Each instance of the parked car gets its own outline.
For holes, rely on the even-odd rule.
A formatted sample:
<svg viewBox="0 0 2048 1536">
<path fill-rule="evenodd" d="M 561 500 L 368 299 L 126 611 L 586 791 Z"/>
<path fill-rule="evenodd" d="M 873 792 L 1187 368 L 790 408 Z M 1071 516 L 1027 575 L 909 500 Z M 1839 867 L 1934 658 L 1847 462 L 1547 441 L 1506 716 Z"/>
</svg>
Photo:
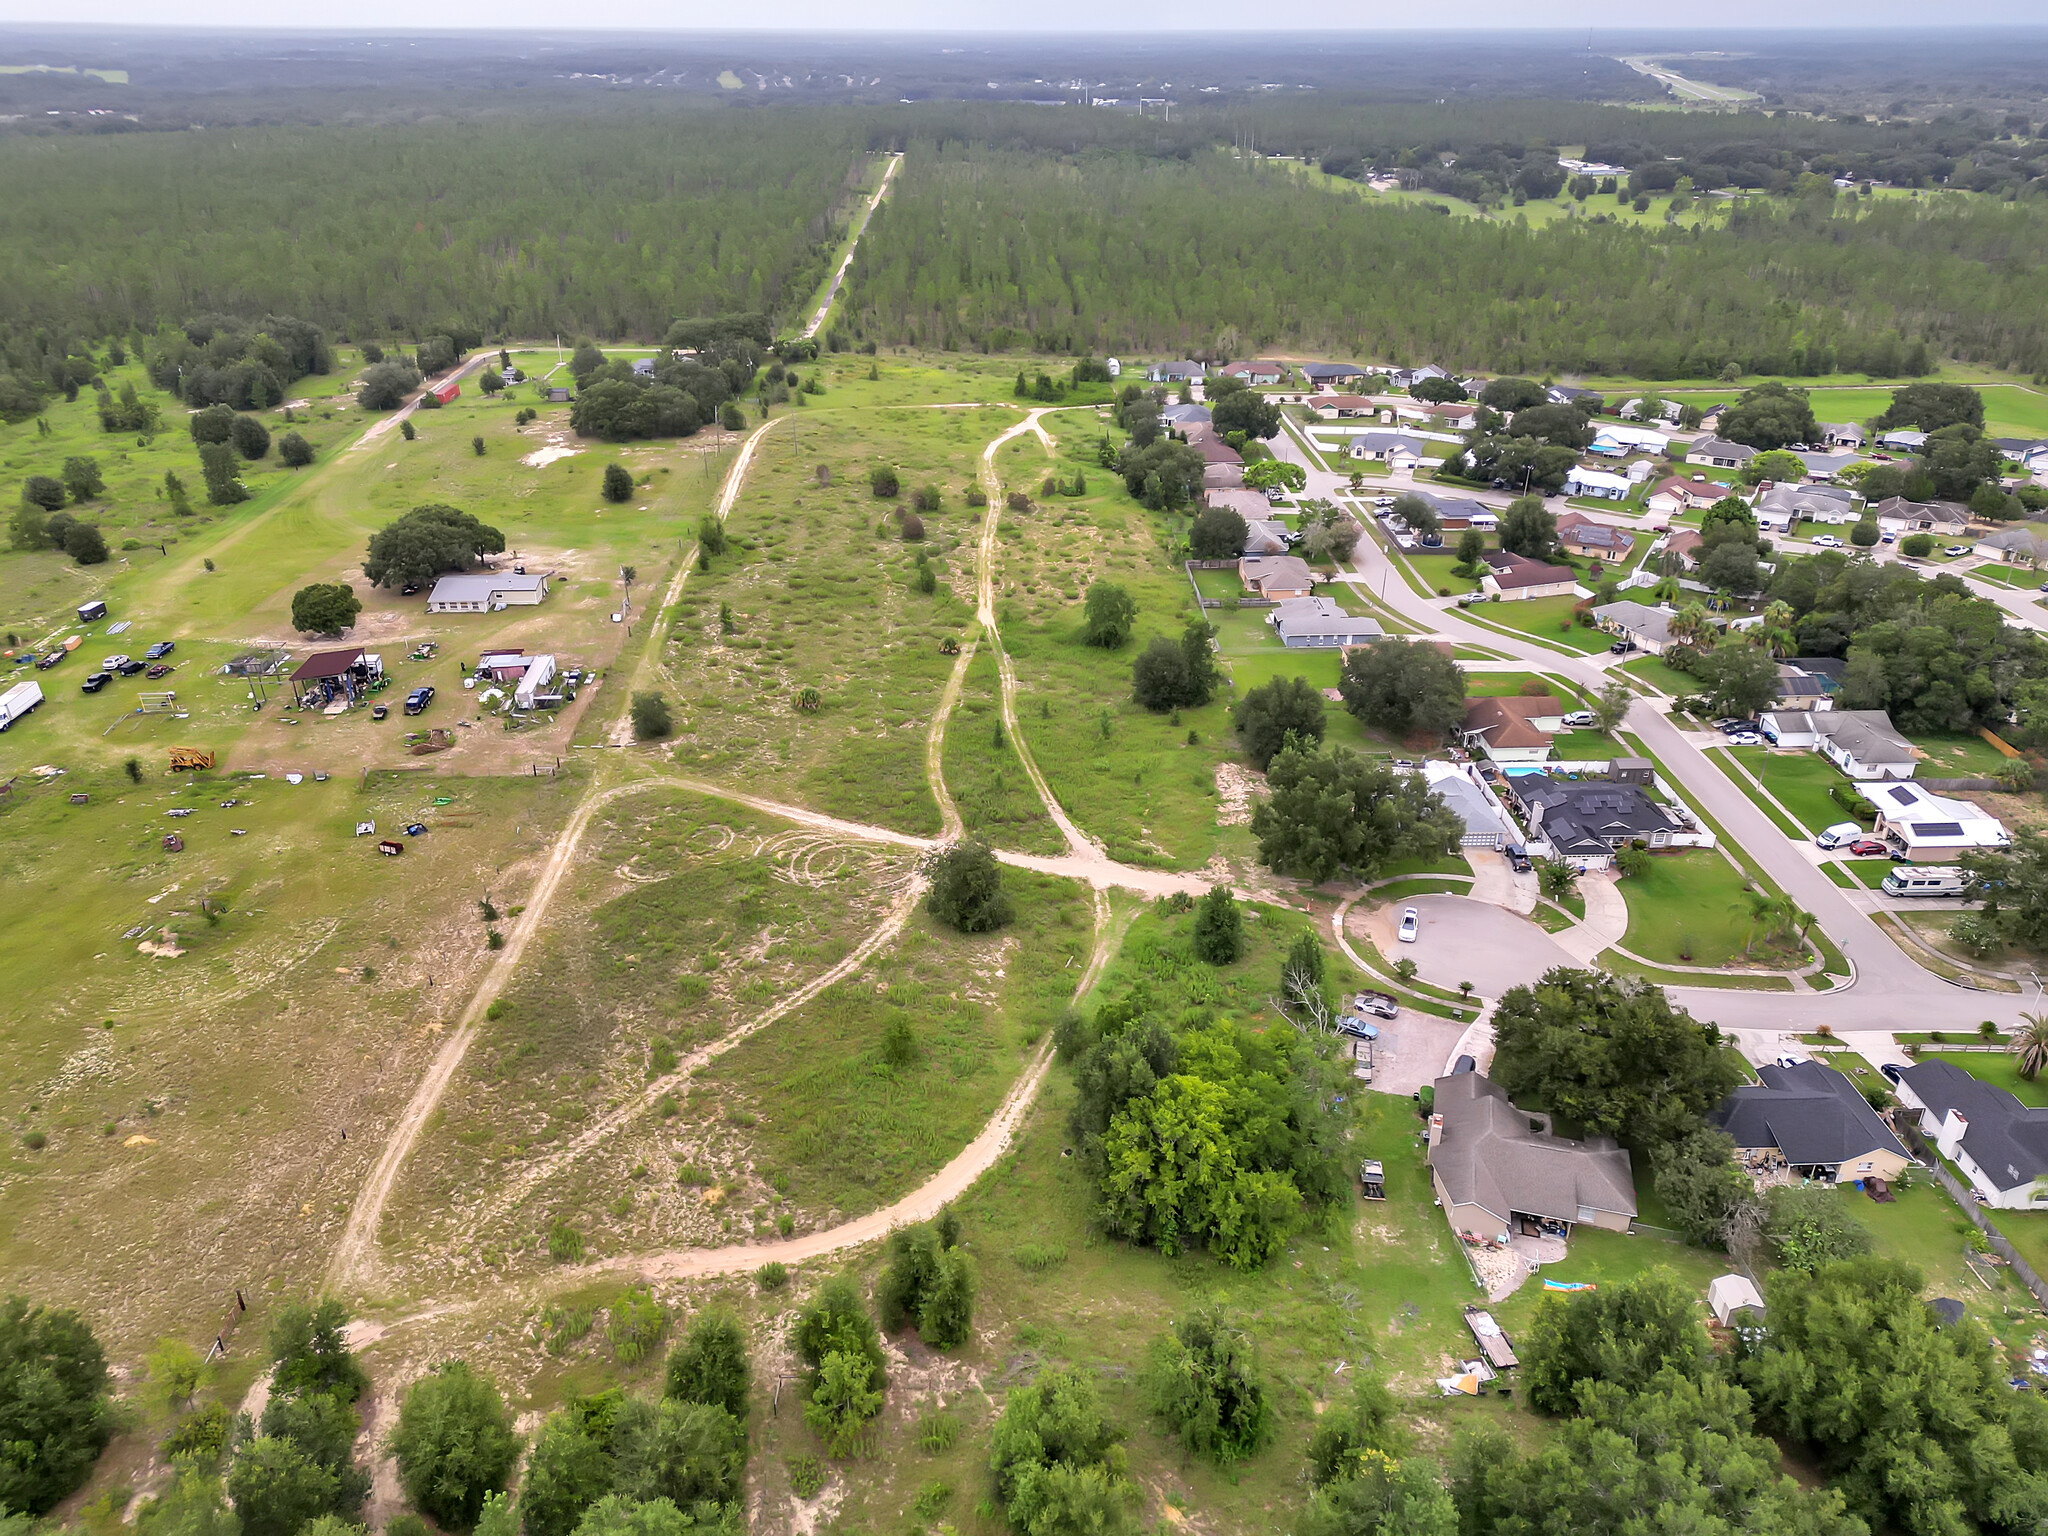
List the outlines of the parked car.
<svg viewBox="0 0 2048 1536">
<path fill-rule="evenodd" d="M 131 662 L 131 658 L 124 654 L 117 654 L 104 657 L 102 664 L 102 669 L 110 672 L 124 671 Z"/>
<path fill-rule="evenodd" d="M 1947 546 L 1944 552 L 1947 556 L 1954 557 L 1965 555 L 1970 552 L 1970 546 L 1957 544 Z"/>
<path fill-rule="evenodd" d="M 419 583 L 405 583 L 401 588 L 401 596 L 407 596 L 416 595 L 421 589 Z"/>
<path fill-rule="evenodd" d="M 81 683 L 81 691 L 87 693 L 95 693 L 102 690 L 112 679 L 112 674 L 103 670 L 90 673 Z"/>
<path fill-rule="evenodd" d="M 1757 734 L 1756 722 L 1749 720 L 1727 720 L 1719 723 L 1717 727 L 1724 735 L 1735 736 L 1746 734 Z"/>
<path fill-rule="evenodd" d="M 1404 910 L 1399 926 L 1397 936 L 1400 942 L 1411 943 L 1417 940 L 1419 929 L 1419 914 L 1416 908 L 1410 907 Z"/>
<path fill-rule="evenodd" d="M 170 674 L 174 669 L 173 665 L 160 662 L 147 668 L 145 676 L 152 680 L 159 679 Z"/>
<path fill-rule="evenodd" d="M 131 658 L 123 658 L 121 664 L 114 669 L 122 676 L 131 676 L 144 671 L 147 664 L 142 661 Z"/>
<path fill-rule="evenodd" d="M 1815 547 L 1832 548 L 1841 547 L 1842 542 L 1840 538 L 1831 534 L 1819 534 L 1812 537 L 1810 541 Z"/>
<path fill-rule="evenodd" d="M 1859 838 L 1848 845 L 1847 852 L 1858 857 L 1883 857 L 1891 851 L 1889 845 L 1881 840 L 1873 838 Z"/>
<path fill-rule="evenodd" d="M 1896 534 L 1891 532 L 1885 532 L 1880 535 L 1880 543 L 1886 545 L 1890 545 L 1896 542 Z"/>
<path fill-rule="evenodd" d="M 1883 1063 L 1879 1069 L 1882 1075 L 1895 1086 L 1902 1081 L 1902 1070 L 1896 1063 Z"/>
<path fill-rule="evenodd" d="M 407 694 L 404 704 L 404 713 L 409 716 L 421 713 L 432 699 L 435 691 L 432 686 L 423 686 L 414 689 Z"/>
<path fill-rule="evenodd" d="M 1532 871 L 1533 866 L 1523 845 L 1510 845 L 1504 850 L 1512 871 L 1516 873 L 1528 873 Z"/>
<path fill-rule="evenodd" d="M 1608 649 L 1611 654 L 1626 654 L 1633 651 L 1637 648 L 1633 640 L 1623 639 L 1611 643 Z"/>
<path fill-rule="evenodd" d="M 1452 1075 L 1457 1075 L 1476 1072 L 1476 1060 L 1471 1054 L 1460 1054 L 1452 1066 Z"/>
<path fill-rule="evenodd" d="M 1580 728 L 1591 727 L 1596 724 L 1596 718 L 1592 711 L 1582 711 L 1567 712 L 1562 718 L 1562 723 L 1569 728 Z"/>
<path fill-rule="evenodd" d="M 1390 508 L 1395 504 L 1396 498 L 1392 496 L 1384 495 L 1373 498 L 1372 505 L 1382 508 Z"/>
<path fill-rule="evenodd" d="M 1356 994 L 1353 1000 L 1353 1011 L 1384 1019 L 1395 1019 L 1399 1011 L 1397 1000 L 1389 994 L 1368 991 Z"/>
<path fill-rule="evenodd" d="M 1752 731 L 1732 733 L 1729 738 L 1730 745 L 1741 746 L 1754 746 L 1764 744 L 1764 737 L 1759 733 Z"/>
<path fill-rule="evenodd" d="M 176 646 L 176 641 L 159 641 L 148 647 L 145 653 L 146 659 L 153 661 L 158 660 L 174 651 Z"/>
<path fill-rule="evenodd" d="M 382 721 L 388 717 L 388 704 L 379 702 L 372 705 L 371 714 L 373 721 Z"/>
<path fill-rule="evenodd" d="M 1828 826 L 1816 838 L 1817 846 L 1823 849 L 1833 849 L 1860 839 L 1864 836 L 1863 828 L 1857 822 L 1844 822 Z"/>
</svg>

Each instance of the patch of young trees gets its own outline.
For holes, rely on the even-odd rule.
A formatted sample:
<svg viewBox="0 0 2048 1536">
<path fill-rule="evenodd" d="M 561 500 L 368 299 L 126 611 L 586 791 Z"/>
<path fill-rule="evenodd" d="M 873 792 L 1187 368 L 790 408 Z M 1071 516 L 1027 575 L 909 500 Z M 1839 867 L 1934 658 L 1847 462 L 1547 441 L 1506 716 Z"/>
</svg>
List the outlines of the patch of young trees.
<svg viewBox="0 0 2048 1536">
<path fill-rule="evenodd" d="M 106 1358 L 91 1328 L 72 1310 L 47 1308 L 13 1294 L 0 1304 L 0 1509 L 40 1517 L 83 1484 L 114 1430 Z"/>
<path fill-rule="evenodd" d="M 331 372 L 335 359 L 322 327 L 287 315 L 267 314 L 254 321 L 216 314 L 194 317 L 175 327 L 166 325 L 144 343 L 143 357 L 151 382 L 191 406 L 221 404 L 237 411 L 270 409 L 286 401 L 286 385 L 304 376 Z"/>
</svg>

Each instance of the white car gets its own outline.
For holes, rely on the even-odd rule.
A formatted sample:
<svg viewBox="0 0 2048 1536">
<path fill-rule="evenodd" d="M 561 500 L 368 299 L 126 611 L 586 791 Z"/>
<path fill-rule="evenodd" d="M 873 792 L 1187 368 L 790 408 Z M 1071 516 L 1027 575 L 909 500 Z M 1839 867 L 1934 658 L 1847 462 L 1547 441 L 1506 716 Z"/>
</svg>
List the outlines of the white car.
<svg viewBox="0 0 2048 1536">
<path fill-rule="evenodd" d="M 1582 728 L 1591 727 L 1596 724 L 1596 716 L 1590 711 L 1574 711 L 1563 715 L 1562 724 L 1568 728 Z"/>
<path fill-rule="evenodd" d="M 1842 844 L 1854 841 L 1864 836 L 1864 830 L 1858 823 L 1846 822 L 1831 825 L 1823 830 L 1816 838 L 1817 845 L 1824 849 L 1832 849 Z"/>
<path fill-rule="evenodd" d="M 1372 499 L 1372 504 L 1376 507 L 1390 507 L 1395 504 L 1396 498 L 1389 495 L 1382 495 Z"/>
<path fill-rule="evenodd" d="M 1730 744 L 1741 746 L 1754 746 L 1763 744 L 1764 739 L 1760 734 L 1753 732 L 1741 732 L 1733 734 L 1729 738 Z"/>
<path fill-rule="evenodd" d="M 1842 542 L 1840 538 L 1831 534 L 1820 534 L 1813 537 L 1810 541 L 1815 547 L 1836 548 L 1841 547 Z"/>
<path fill-rule="evenodd" d="M 1945 555 L 1952 557 L 1958 557 L 1969 553 L 1971 546 L 1957 544 L 1945 547 Z"/>
<path fill-rule="evenodd" d="M 1400 942 L 1411 943 L 1417 941 L 1419 926 L 1419 915 L 1417 909 L 1410 907 L 1404 910 L 1399 926 L 1397 936 Z"/>
</svg>

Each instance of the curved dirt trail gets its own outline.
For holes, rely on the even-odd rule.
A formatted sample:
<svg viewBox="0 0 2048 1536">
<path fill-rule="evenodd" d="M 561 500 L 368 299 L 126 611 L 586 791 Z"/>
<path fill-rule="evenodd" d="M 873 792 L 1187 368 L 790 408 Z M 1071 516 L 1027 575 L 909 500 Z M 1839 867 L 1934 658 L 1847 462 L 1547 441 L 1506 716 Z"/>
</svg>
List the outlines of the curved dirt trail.
<svg viewBox="0 0 2048 1536">
<path fill-rule="evenodd" d="M 630 1271 L 655 1279 L 675 1279 L 749 1272 L 770 1261 L 795 1264 L 875 1241 L 899 1226 L 931 1219 L 941 1208 L 966 1192 L 1007 1150 L 1044 1081 L 1053 1058 L 1053 1041 L 1048 1035 L 1027 1069 L 977 1136 L 929 1180 L 893 1204 L 833 1228 L 776 1242 L 705 1249 L 677 1249 L 634 1258 L 622 1258 L 588 1267 L 587 1275 Z M 1112 951 L 1107 901 L 1097 893 L 1095 941 L 1089 960 L 1070 1000 L 1077 1005 L 1100 978 Z"/>
<path fill-rule="evenodd" d="M 599 790 L 594 783 L 557 838 L 520 917 L 511 924 L 506 943 L 484 973 L 449 1038 L 436 1053 L 407 1106 L 388 1134 L 382 1153 L 358 1196 L 326 1270 L 325 1287 L 337 1291 L 356 1280 L 368 1265 L 383 1210 L 426 1120 L 440 1103 L 475 1036 L 481 1015 L 508 982 L 532 934 L 539 929 L 595 811 L 619 796 L 646 787 L 645 782 Z M 772 419 L 750 435 L 730 468 L 713 513 L 722 522 L 729 513 L 758 444 L 775 423 Z M 665 597 L 664 608 L 674 605 L 694 562 L 686 553 Z M 659 622 L 650 625 L 638 669 L 652 664 Z M 620 702 L 619 725 L 627 722 L 631 689 Z"/>
</svg>

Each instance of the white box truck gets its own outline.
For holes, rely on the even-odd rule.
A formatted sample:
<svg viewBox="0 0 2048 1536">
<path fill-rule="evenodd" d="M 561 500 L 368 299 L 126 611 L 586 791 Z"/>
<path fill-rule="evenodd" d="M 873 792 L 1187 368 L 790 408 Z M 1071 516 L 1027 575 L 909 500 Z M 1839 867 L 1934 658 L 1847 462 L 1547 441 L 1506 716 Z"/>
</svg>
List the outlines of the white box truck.
<svg viewBox="0 0 2048 1536">
<path fill-rule="evenodd" d="M 44 702 L 44 696 L 39 683 L 30 681 L 17 684 L 0 693 L 0 732 L 4 732 L 18 719 L 28 714 Z"/>
</svg>

